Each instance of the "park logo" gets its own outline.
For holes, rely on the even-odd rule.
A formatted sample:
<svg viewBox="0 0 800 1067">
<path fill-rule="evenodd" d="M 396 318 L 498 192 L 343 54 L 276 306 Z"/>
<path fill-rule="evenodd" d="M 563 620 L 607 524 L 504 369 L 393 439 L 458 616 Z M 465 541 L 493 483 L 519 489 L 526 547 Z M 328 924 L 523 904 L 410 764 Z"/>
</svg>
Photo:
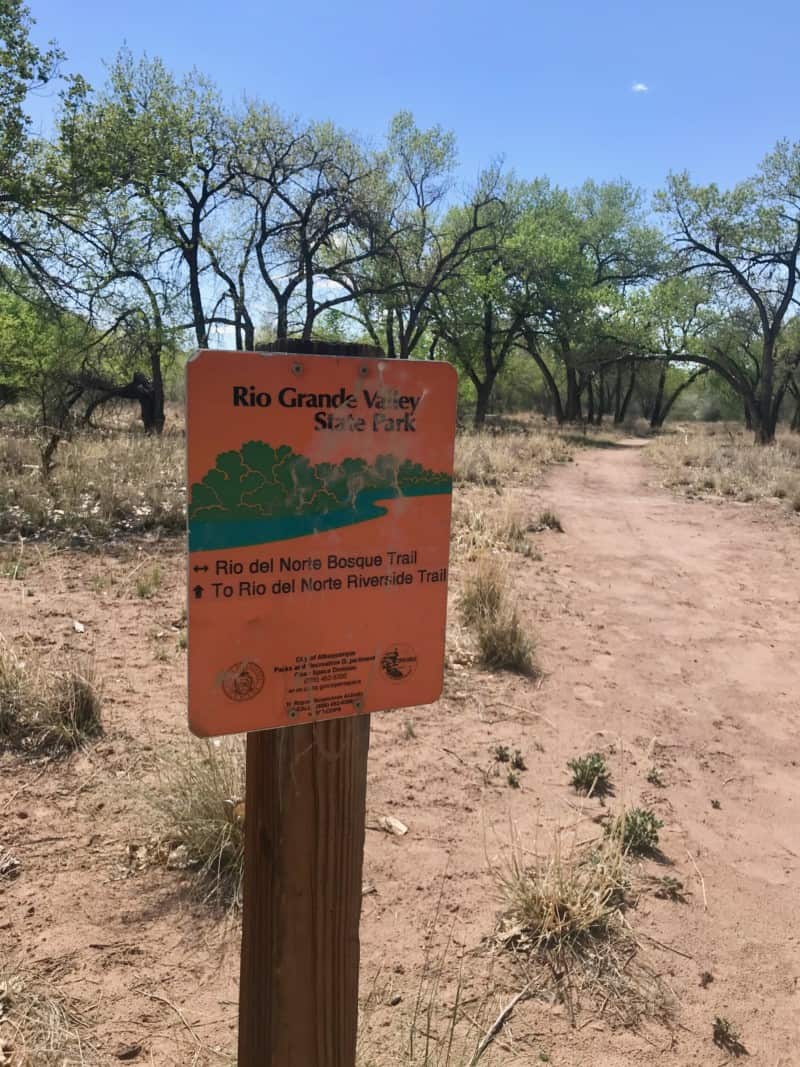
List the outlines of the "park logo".
<svg viewBox="0 0 800 1067">
<path fill-rule="evenodd" d="M 239 702 L 252 699 L 260 693 L 264 685 L 265 677 L 263 669 L 257 664 L 251 661 L 244 661 L 235 664 L 224 673 L 222 681 L 222 687 L 225 694 L 229 699 Z"/>
<path fill-rule="evenodd" d="M 384 674 L 393 682 L 402 682 L 413 674 L 417 665 L 417 654 L 411 645 L 401 643 L 393 645 L 384 652 L 380 661 L 380 665 Z"/>
</svg>

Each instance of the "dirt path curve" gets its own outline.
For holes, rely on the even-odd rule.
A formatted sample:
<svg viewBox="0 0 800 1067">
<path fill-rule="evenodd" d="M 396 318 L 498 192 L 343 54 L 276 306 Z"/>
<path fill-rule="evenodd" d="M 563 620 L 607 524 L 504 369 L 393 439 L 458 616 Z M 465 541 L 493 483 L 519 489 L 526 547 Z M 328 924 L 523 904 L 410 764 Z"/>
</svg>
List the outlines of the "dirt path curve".
<svg viewBox="0 0 800 1067">
<path fill-rule="evenodd" d="M 691 906 L 659 913 L 661 936 L 683 946 L 697 962 L 684 1000 L 689 1028 L 706 1039 L 715 1014 L 737 1019 L 754 1062 L 775 1065 L 800 1064 L 798 1034 L 800 1003 L 800 549 L 796 526 L 747 506 L 680 499 L 657 486 L 658 471 L 646 461 L 636 441 L 581 452 L 573 465 L 555 471 L 547 484 L 546 501 L 561 518 L 566 532 L 545 541 L 546 589 L 530 589 L 546 640 L 545 665 L 551 669 L 543 711 L 559 724 L 560 743 L 581 751 L 619 736 L 629 751 L 621 793 L 631 803 L 650 802 L 663 817 L 662 848 L 693 891 Z M 647 784 L 645 775 L 652 764 L 662 769 L 666 789 Z M 702 892 L 689 852 L 703 873 L 708 905 L 704 911 Z M 697 987 L 701 971 L 711 971 L 715 981 L 703 990 Z M 706 1040 L 707 1062 L 717 1062 Z M 617 1063 L 614 1057 L 591 1062 Z"/>
</svg>

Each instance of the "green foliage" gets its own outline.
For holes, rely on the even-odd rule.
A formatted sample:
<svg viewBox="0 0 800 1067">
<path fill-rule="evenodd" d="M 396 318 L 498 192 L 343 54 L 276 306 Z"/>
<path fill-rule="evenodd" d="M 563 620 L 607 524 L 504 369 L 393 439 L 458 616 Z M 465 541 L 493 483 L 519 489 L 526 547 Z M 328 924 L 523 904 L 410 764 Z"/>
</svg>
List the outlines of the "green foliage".
<svg viewBox="0 0 800 1067">
<path fill-rule="evenodd" d="M 607 793 L 610 787 L 610 773 L 607 767 L 604 756 L 598 752 L 594 752 L 568 761 L 567 766 L 572 772 L 572 785 L 577 791 L 589 794 L 600 795 Z"/>
<path fill-rule="evenodd" d="M 651 852 L 657 848 L 659 841 L 658 831 L 663 827 L 663 822 L 659 820 L 653 812 L 648 809 L 640 808 L 633 808 L 627 810 L 606 826 L 606 832 L 620 838 L 625 852 L 636 854 L 643 854 Z"/>
<path fill-rule="evenodd" d="M 34 300 L 27 300 L 13 293 L 0 291 L 0 384 L 11 389 L 18 396 L 34 400 L 39 425 L 48 428 L 63 426 L 80 392 L 75 383 L 86 349 L 92 338 L 92 333 L 81 319 L 67 313 L 59 313 L 52 308 Z"/>
</svg>

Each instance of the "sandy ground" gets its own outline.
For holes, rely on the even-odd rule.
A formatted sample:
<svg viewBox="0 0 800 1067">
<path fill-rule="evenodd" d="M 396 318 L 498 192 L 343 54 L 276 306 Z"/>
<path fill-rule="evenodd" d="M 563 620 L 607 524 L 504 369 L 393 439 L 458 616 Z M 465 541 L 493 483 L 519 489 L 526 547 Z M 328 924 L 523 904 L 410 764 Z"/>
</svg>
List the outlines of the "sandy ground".
<svg viewBox="0 0 800 1067">
<path fill-rule="evenodd" d="M 362 958 L 365 1050 L 379 1067 L 404 1063 L 402 1048 L 419 990 L 440 974 L 438 1000 L 445 1009 L 461 983 L 462 1031 L 473 1040 L 526 980 L 521 966 L 496 957 L 490 943 L 500 905 L 493 867 L 506 863 L 513 826 L 527 847 L 548 847 L 555 824 L 584 839 L 598 832 L 601 801 L 581 802 L 569 785 L 568 758 L 597 748 L 607 754 L 617 789 L 605 806 L 646 803 L 663 819 L 661 861 L 642 864 L 637 884 L 666 873 L 685 883 L 686 903 L 670 902 L 643 888 L 630 915 L 650 961 L 680 1001 L 675 1024 L 626 1029 L 596 1005 L 584 1004 L 575 1020 L 543 990 L 516 1008 L 492 1052 L 493 1065 L 554 1064 L 575 1066 L 723 1064 L 730 1058 L 710 1040 L 715 1015 L 734 1021 L 753 1064 L 787 1067 L 800 1063 L 800 821 L 800 655 L 798 525 L 750 506 L 682 500 L 664 491 L 633 441 L 580 452 L 575 463 L 553 469 L 542 491 L 508 490 L 531 519 L 546 505 L 558 513 L 566 531 L 536 534 L 541 560 L 508 557 L 522 614 L 536 637 L 543 682 L 481 672 L 470 660 L 464 636 L 454 625 L 444 698 L 434 706 L 373 716 L 367 824 L 392 814 L 410 827 L 405 837 L 367 832 Z M 127 1049 L 133 1061 L 161 1066 L 227 1063 L 235 1045 L 238 925 L 195 903 L 181 872 L 129 864 L 130 850 L 157 832 L 148 803 L 156 757 L 185 745 L 185 655 L 177 643 L 184 597 L 181 545 L 152 545 L 104 557 L 42 549 L 21 580 L 0 579 L 0 632 L 23 648 L 91 651 L 104 684 L 108 732 L 101 742 L 57 765 L 29 765 L 8 754 L 0 757 L 0 844 L 21 861 L 20 877 L 0 882 L 0 956 L 73 997 L 86 1013 L 86 1064 L 114 1064 Z M 522 749 L 527 763 L 517 790 L 484 771 L 498 742 Z M 136 597 L 134 573 L 158 560 L 165 578 L 152 600 Z M 663 789 L 645 780 L 653 765 L 661 768 Z"/>
</svg>

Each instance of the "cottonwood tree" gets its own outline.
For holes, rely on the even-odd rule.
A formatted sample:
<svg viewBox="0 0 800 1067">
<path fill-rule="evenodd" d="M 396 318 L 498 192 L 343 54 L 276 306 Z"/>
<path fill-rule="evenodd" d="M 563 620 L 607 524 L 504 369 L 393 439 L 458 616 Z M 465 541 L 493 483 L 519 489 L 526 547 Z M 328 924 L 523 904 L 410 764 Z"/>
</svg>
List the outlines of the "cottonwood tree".
<svg viewBox="0 0 800 1067">
<path fill-rule="evenodd" d="M 352 293 L 357 319 L 376 344 L 384 346 L 388 356 L 406 359 L 426 340 L 435 347 L 435 333 L 432 329 L 435 298 L 447 284 L 458 278 L 470 259 L 494 247 L 492 206 L 498 201 L 499 174 L 496 168 L 487 169 L 456 211 L 451 204 L 456 160 L 454 135 L 438 127 L 420 131 L 409 112 L 401 112 L 392 120 L 387 145 L 379 160 L 385 180 L 373 184 L 374 219 L 373 250 L 356 280 L 340 274 L 339 281 Z"/>
<path fill-rule="evenodd" d="M 614 335 L 610 327 L 614 312 L 623 304 L 627 291 L 651 278 L 657 269 L 662 251 L 661 237 L 645 218 L 641 194 L 626 182 L 597 184 L 589 181 L 574 193 L 550 187 L 520 232 L 520 239 L 528 243 L 527 277 L 523 273 L 518 282 L 532 291 L 531 309 L 523 330 L 526 348 L 536 362 L 551 393 L 552 406 L 558 422 L 573 421 L 582 417 L 581 394 L 587 391 L 591 409 L 595 409 L 593 377 L 598 376 L 597 386 L 601 399 L 606 394 L 605 369 L 616 363 L 619 401 L 616 414 L 623 413 L 635 374 L 635 351 L 621 344 L 616 352 L 609 351 Z M 623 369 L 628 371 L 628 388 L 621 394 Z"/>
<path fill-rule="evenodd" d="M 60 127 L 60 150 L 69 162 L 71 187 L 75 198 L 105 194 L 136 198 L 143 229 L 179 255 L 186 275 L 192 326 L 198 347 L 207 347 L 212 327 L 235 324 L 233 318 L 223 310 L 230 295 L 218 272 L 220 254 L 213 254 L 233 178 L 229 167 L 231 124 L 214 84 L 196 71 L 178 81 L 158 59 L 136 59 L 124 49 L 110 68 L 108 86 L 96 95 L 81 83 L 68 95 Z"/>
<path fill-rule="evenodd" d="M 244 307 L 244 284 L 250 275 L 264 287 L 274 309 L 276 335 L 281 338 L 298 331 L 305 340 L 311 339 L 318 317 L 364 293 L 367 284 L 362 267 L 375 253 L 374 159 L 350 137 L 330 123 L 301 124 L 260 103 L 251 103 L 238 123 L 230 165 L 232 177 L 231 191 L 245 225 L 236 290 Z"/>
<path fill-rule="evenodd" d="M 763 160 L 756 175 L 728 190 L 693 184 L 687 173 L 672 175 L 656 203 L 668 220 L 680 270 L 702 274 L 713 288 L 720 316 L 731 320 L 731 329 L 721 326 L 716 340 L 706 355 L 695 360 L 715 370 L 739 393 L 749 413 L 757 444 L 773 443 L 781 405 L 797 368 L 797 357 L 792 347 L 782 343 L 782 332 L 796 305 L 797 275 L 800 252 L 800 144 L 783 141 Z"/>
<path fill-rule="evenodd" d="M 479 429 L 485 422 L 495 385 L 518 341 L 526 310 L 509 284 L 509 258 L 514 256 L 512 240 L 515 226 L 524 208 L 526 190 L 521 183 L 507 182 L 501 198 L 486 210 L 491 224 L 485 235 L 492 237 L 492 245 L 472 254 L 455 277 L 451 278 L 433 294 L 433 328 L 443 343 L 447 358 L 458 365 L 470 380 L 475 390 L 474 426 Z"/>
<path fill-rule="evenodd" d="M 24 292 L 31 283 L 40 284 L 47 274 L 43 258 L 43 245 L 46 251 L 46 231 L 38 224 L 37 209 L 45 194 L 38 172 L 39 142 L 29 136 L 30 119 L 25 109 L 26 98 L 30 92 L 47 84 L 57 77 L 63 57 L 61 50 L 52 43 L 44 50 L 31 43 L 30 34 L 34 22 L 27 5 L 20 0 L 3 0 L 0 4 L 0 282 L 7 287 L 20 284 Z"/>
</svg>

